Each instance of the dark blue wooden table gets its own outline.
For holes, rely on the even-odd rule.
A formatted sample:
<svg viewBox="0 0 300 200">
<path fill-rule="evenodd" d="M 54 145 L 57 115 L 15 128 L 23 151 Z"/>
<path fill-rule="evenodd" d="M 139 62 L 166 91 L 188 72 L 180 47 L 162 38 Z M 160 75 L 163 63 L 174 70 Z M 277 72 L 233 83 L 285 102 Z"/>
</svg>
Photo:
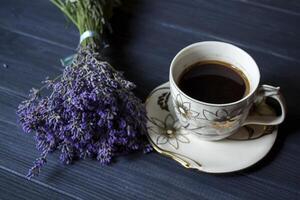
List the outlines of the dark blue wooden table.
<svg viewBox="0 0 300 200">
<path fill-rule="evenodd" d="M 189 0 L 126 0 L 122 7 L 117 9 L 112 22 L 114 34 L 108 37 L 110 47 L 103 52 L 115 67 L 126 72 L 127 77 L 138 85 L 136 92 L 144 100 L 148 93 L 156 86 L 168 80 L 169 62 L 180 49 L 191 43 L 207 40 L 217 40 L 232 43 L 246 50 L 255 58 L 261 70 L 263 83 L 281 86 L 287 101 L 289 112 L 285 123 L 280 126 L 279 135 L 273 148 L 267 157 L 251 168 L 237 173 L 218 175 L 208 174 L 186 169 L 172 160 L 155 153 L 147 155 L 136 154 L 120 158 L 110 166 L 101 166 L 95 161 L 88 160 L 78 162 L 74 165 L 66 166 L 59 163 L 56 154 L 50 155 L 46 166 L 39 177 L 29 181 L 24 178 L 33 160 L 38 156 L 32 136 L 23 134 L 17 123 L 16 107 L 26 96 L 30 87 L 38 87 L 46 76 L 54 77 L 62 71 L 59 59 L 73 53 L 78 43 L 79 35 L 74 27 L 66 28 L 65 18 L 59 10 L 46 0 L 0 0 L 0 199 L 163 199 L 300 199 L 300 127 L 300 82 L 300 2 L 296 0 Z"/>
</svg>

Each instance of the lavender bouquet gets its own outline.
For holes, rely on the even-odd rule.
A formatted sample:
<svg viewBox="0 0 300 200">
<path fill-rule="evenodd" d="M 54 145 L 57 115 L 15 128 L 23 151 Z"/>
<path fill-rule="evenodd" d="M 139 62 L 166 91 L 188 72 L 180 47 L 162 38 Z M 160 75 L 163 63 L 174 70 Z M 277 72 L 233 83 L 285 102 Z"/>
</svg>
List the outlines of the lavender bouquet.
<svg viewBox="0 0 300 200">
<path fill-rule="evenodd" d="M 133 83 L 126 80 L 121 72 L 116 71 L 109 63 L 103 60 L 100 54 L 101 50 L 101 40 L 104 28 L 108 24 L 107 20 L 111 17 L 113 7 L 120 2 L 114 0 L 52 0 L 78 28 L 81 35 L 80 48 L 72 60 L 71 64 L 66 66 L 62 74 L 53 80 L 46 79 L 45 86 L 39 89 L 32 89 L 28 98 L 19 105 L 17 113 L 24 131 L 27 133 L 34 132 L 37 148 L 41 153 L 40 157 L 35 161 L 27 176 L 29 178 L 39 174 L 41 168 L 46 162 L 46 158 L 49 152 L 60 151 L 60 160 L 64 163 L 69 164 L 76 160 L 88 157 L 96 159 L 102 164 L 109 164 L 115 156 L 126 154 L 133 151 L 142 150 L 147 153 L 152 149 L 146 141 L 145 134 L 146 130 L 145 123 L 146 119 L 145 110 L 141 100 L 136 97 L 132 91 L 136 87 Z M 47 89 L 48 95 L 43 97 L 40 92 Z"/>
</svg>

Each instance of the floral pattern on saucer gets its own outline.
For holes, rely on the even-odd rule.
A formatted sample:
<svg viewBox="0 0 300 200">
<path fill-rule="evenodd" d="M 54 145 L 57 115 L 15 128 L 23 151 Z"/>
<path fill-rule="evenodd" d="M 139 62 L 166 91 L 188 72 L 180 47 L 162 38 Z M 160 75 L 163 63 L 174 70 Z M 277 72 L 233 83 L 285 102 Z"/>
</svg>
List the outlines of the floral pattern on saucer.
<svg viewBox="0 0 300 200">
<path fill-rule="evenodd" d="M 179 149 L 179 143 L 190 143 L 189 139 L 185 136 L 185 134 L 180 131 L 181 127 L 181 125 L 178 120 L 175 120 L 173 116 L 170 114 L 168 114 L 163 121 L 153 117 L 149 118 L 149 121 L 156 127 L 150 126 L 148 126 L 148 129 L 158 135 L 156 142 L 159 145 L 168 143 L 169 144 L 175 149 Z"/>
<path fill-rule="evenodd" d="M 164 92 L 166 93 L 161 93 L 163 94 L 159 96 L 158 99 L 157 103 L 160 107 L 163 111 L 164 110 L 169 111 L 168 102 L 170 96 L 170 92 Z"/>
</svg>

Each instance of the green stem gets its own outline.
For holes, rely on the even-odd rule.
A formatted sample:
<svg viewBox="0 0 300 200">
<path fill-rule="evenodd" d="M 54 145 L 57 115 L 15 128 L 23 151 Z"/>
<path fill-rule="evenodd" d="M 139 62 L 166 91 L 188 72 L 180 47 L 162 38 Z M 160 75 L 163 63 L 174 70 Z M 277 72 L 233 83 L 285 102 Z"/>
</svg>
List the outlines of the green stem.
<svg viewBox="0 0 300 200">
<path fill-rule="evenodd" d="M 51 2 L 57 6 L 68 18 L 68 19 L 72 21 L 72 23 L 74 23 L 79 30 L 80 27 L 78 25 L 78 23 L 76 21 L 65 8 L 65 5 L 60 1 L 62 0 L 51 0 Z"/>
</svg>

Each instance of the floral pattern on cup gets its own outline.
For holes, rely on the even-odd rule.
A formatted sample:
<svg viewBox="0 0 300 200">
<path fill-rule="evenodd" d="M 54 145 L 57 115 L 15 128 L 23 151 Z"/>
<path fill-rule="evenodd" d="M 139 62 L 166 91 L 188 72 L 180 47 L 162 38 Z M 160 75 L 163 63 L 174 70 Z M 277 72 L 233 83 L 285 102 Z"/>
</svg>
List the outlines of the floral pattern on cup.
<svg viewBox="0 0 300 200">
<path fill-rule="evenodd" d="M 182 98 L 180 94 L 177 94 L 175 101 L 175 110 L 179 115 L 184 123 L 186 123 L 190 120 L 195 119 L 199 116 L 199 113 L 191 109 L 191 103 L 189 102 L 183 102 Z"/>
<path fill-rule="evenodd" d="M 200 116 L 200 113 L 195 111 L 191 109 L 191 103 L 189 102 L 184 102 L 180 94 L 177 94 L 176 99 L 174 102 L 175 104 L 175 109 L 176 113 L 178 113 L 181 118 L 182 122 L 189 123 L 191 119 L 192 120 L 201 120 L 206 121 L 211 123 L 213 127 L 218 128 L 227 128 L 232 126 L 232 125 L 237 123 L 240 118 L 242 112 L 242 108 L 236 109 L 232 111 L 227 111 L 227 110 L 223 108 L 218 110 L 214 113 L 205 109 L 202 110 L 202 116 Z"/>
<path fill-rule="evenodd" d="M 181 125 L 178 120 L 175 120 L 173 116 L 170 114 L 168 114 L 163 121 L 153 117 L 149 118 L 149 120 L 155 127 L 151 126 L 147 129 L 158 135 L 156 139 L 156 144 L 160 145 L 168 143 L 169 144 L 175 149 L 179 149 L 179 143 L 190 143 L 190 141 L 185 135 L 187 134 L 180 131 L 181 127 Z"/>
<path fill-rule="evenodd" d="M 243 108 L 239 108 L 230 112 L 225 109 L 219 109 L 215 112 L 210 111 L 203 109 L 201 113 L 201 118 L 198 112 L 195 119 L 199 121 L 199 119 L 203 121 L 203 123 L 196 127 L 190 127 L 190 123 L 186 123 L 183 128 L 178 121 L 179 120 L 174 120 L 173 115 L 171 117 L 172 120 L 168 119 L 167 121 L 176 121 L 176 125 L 170 125 L 175 129 L 174 133 L 178 134 L 179 131 L 183 132 L 185 130 L 191 133 L 205 137 L 210 136 L 219 136 L 219 133 L 215 130 L 223 130 L 227 128 L 233 127 L 241 122 L 239 120 L 243 111 Z M 248 133 L 247 135 L 243 134 L 235 134 L 227 139 L 234 140 L 249 140 L 256 139 L 273 132 L 274 128 L 273 126 L 266 126 L 266 131 L 256 131 L 250 126 L 243 126 L 244 131 Z M 158 97 L 157 101 L 157 105 L 163 110 L 170 112 L 169 104 L 170 92 L 164 92 Z M 152 118 L 152 123 L 157 127 L 164 127 L 164 122 L 157 122 L 158 119 Z M 260 110 L 262 113 L 262 115 L 266 115 L 266 111 Z M 159 142 L 165 142 L 163 138 L 159 138 Z M 260 109 L 269 107 L 265 105 L 260 107 Z M 272 131 L 267 131 L 270 129 Z M 160 130 L 159 132 L 164 132 Z M 270 115 L 273 113 L 269 113 Z M 170 118 L 170 116 L 167 117 Z M 259 132 L 259 134 L 256 133 Z"/>
<path fill-rule="evenodd" d="M 206 120 L 212 122 L 210 126 L 217 129 L 229 128 L 239 123 L 239 120 L 241 116 L 241 113 L 242 109 L 237 109 L 233 111 L 229 112 L 228 111 L 224 109 L 220 109 L 218 110 L 214 113 L 210 111 L 203 109 L 203 114 L 204 120 Z"/>
</svg>

